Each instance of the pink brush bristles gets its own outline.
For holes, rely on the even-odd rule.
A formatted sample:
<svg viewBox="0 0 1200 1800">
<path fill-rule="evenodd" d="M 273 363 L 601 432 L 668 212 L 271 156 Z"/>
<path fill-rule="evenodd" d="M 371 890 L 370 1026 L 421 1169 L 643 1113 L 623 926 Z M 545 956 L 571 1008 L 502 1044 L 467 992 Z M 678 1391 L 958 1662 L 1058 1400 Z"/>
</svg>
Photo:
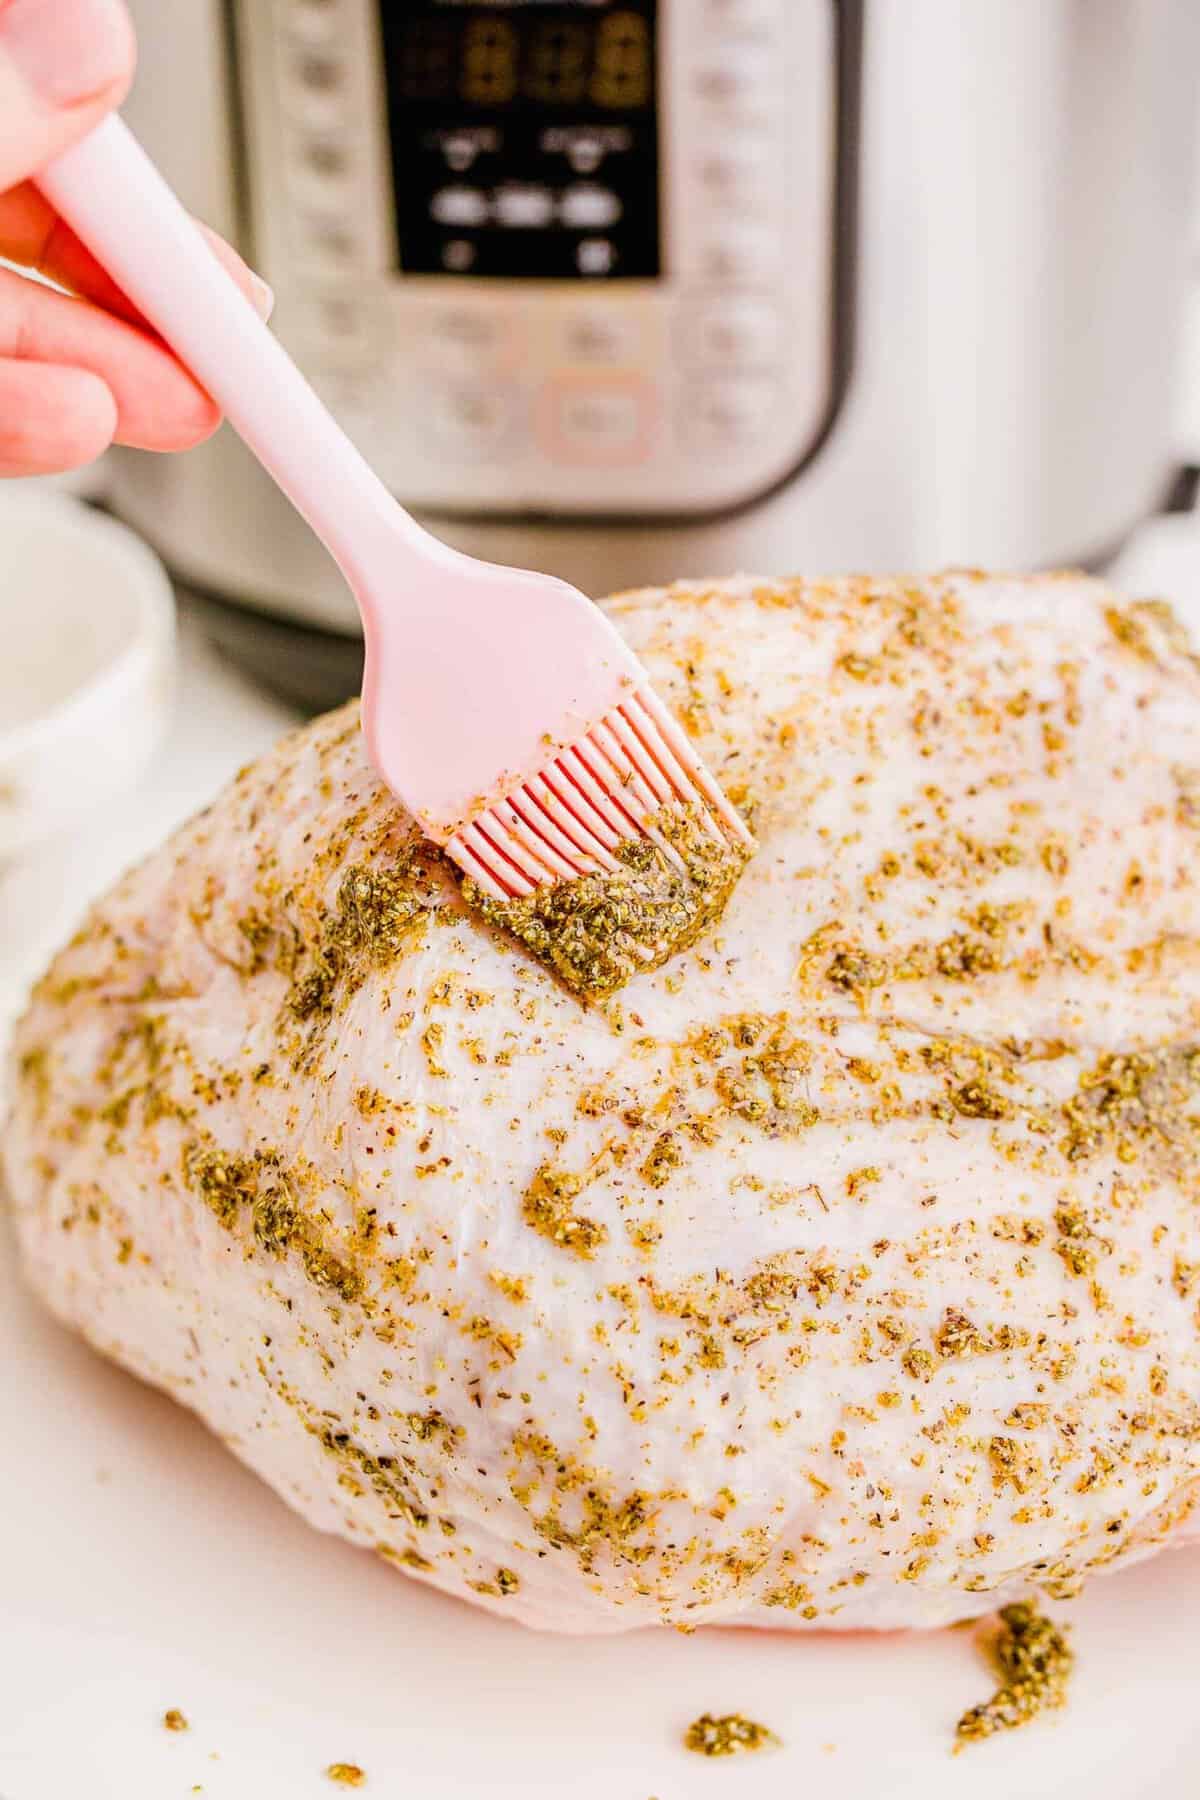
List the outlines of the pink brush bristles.
<svg viewBox="0 0 1200 1800">
<path fill-rule="evenodd" d="M 653 825 L 654 816 L 669 807 L 693 807 L 715 840 L 752 845 L 750 833 L 661 701 L 648 686 L 634 691 L 576 743 L 553 757 L 544 768 L 478 816 L 445 844 L 446 850 L 483 891 L 498 901 L 530 897 L 538 888 L 620 867 L 614 851 L 629 839 L 645 835 L 682 869 L 678 853 Z"/>
</svg>

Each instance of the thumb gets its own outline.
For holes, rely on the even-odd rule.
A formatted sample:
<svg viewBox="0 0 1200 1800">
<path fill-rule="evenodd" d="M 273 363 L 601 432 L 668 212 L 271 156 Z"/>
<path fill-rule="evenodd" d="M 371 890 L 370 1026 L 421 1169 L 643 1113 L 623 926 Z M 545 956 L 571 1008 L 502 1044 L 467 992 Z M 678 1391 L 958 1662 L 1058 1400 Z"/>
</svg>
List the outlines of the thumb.
<svg viewBox="0 0 1200 1800">
<path fill-rule="evenodd" d="M 122 101 L 132 79 L 135 57 L 134 35 L 122 0 L 0 0 L 0 193 L 33 176 L 50 161 L 89 130 Z"/>
</svg>

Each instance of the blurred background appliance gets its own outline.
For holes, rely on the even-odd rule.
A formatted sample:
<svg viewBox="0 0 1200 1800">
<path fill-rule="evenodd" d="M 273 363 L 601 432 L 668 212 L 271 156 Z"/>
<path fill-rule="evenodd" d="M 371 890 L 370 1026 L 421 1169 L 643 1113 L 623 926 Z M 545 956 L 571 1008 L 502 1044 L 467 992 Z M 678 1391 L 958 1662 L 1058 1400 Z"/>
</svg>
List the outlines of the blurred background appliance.
<svg viewBox="0 0 1200 1800">
<path fill-rule="evenodd" d="M 1012 566 L 1101 559 L 1165 499 L 1175 473 L 1171 422 L 1190 242 L 1200 11 L 1187 0 L 545 0 L 133 0 L 143 54 L 129 118 L 193 208 L 236 240 L 277 289 L 276 330 L 400 498 L 467 551 L 560 572 L 591 591 L 736 569 L 922 567 L 954 560 Z M 278 686 L 315 705 L 356 685 L 355 609 L 331 563 L 227 430 L 186 458 L 118 457 L 111 500 L 210 607 L 223 638 Z"/>
</svg>

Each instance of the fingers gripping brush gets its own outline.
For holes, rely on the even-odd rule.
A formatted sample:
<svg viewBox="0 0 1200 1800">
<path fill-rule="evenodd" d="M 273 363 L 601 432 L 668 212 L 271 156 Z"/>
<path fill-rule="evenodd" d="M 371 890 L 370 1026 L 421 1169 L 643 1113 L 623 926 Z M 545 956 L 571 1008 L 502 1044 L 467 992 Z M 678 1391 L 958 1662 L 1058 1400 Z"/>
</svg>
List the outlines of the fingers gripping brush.
<svg viewBox="0 0 1200 1800">
<path fill-rule="evenodd" d="M 558 579 L 481 563 L 437 541 L 410 518 L 367 464 L 208 249 L 194 223 L 122 122 L 112 117 L 39 177 L 47 198 L 221 407 L 240 436 L 332 553 L 359 603 L 366 645 L 362 724 L 377 772 L 464 873 L 467 896 L 491 919 L 513 929 L 581 992 L 602 995 L 639 970 L 662 962 L 717 917 L 753 845 L 749 832 L 613 627 L 580 592 Z"/>
</svg>

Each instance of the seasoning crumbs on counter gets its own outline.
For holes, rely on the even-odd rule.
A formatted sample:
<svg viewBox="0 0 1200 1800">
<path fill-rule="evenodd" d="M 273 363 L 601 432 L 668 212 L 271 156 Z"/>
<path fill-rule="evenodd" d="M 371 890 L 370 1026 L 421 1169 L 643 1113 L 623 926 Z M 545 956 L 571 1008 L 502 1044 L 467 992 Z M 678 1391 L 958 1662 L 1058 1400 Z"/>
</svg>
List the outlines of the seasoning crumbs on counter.
<svg viewBox="0 0 1200 1800">
<path fill-rule="evenodd" d="M 1065 1631 L 1041 1614 L 1034 1602 L 1009 1605 L 1000 1611 L 1000 1630 L 985 1647 L 1003 1683 L 989 1700 L 968 1710 L 958 1722 L 956 1749 L 999 1732 L 1022 1727 L 1045 1712 L 1062 1708 L 1066 1703 L 1068 1685 L 1075 1659 Z"/>
<path fill-rule="evenodd" d="M 691 1724 L 683 1739 L 684 1747 L 694 1753 L 708 1757 L 717 1757 L 753 1752 L 779 1746 L 780 1740 L 772 1731 L 738 1713 L 716 1716 L 706 1713 Z"/>
<path fill-rule="evenodd" d="M 170 1732 L 181 1733 L 190 1729 L 189 1721 L 181 1710 L 173 1707 L 166 1710 L 163 1715 L 162 1720 L 163 1727 Z"/>
<path fill-rule="evenodd" d="M 336 1762 L 329 1765 L 325 1771 L 327 1778 L 331 1781 L 350 1788 L 361 1788 L 365 1786 L 367 1778 L 363 1769 L 353 1763 Z"/>
</svg>

